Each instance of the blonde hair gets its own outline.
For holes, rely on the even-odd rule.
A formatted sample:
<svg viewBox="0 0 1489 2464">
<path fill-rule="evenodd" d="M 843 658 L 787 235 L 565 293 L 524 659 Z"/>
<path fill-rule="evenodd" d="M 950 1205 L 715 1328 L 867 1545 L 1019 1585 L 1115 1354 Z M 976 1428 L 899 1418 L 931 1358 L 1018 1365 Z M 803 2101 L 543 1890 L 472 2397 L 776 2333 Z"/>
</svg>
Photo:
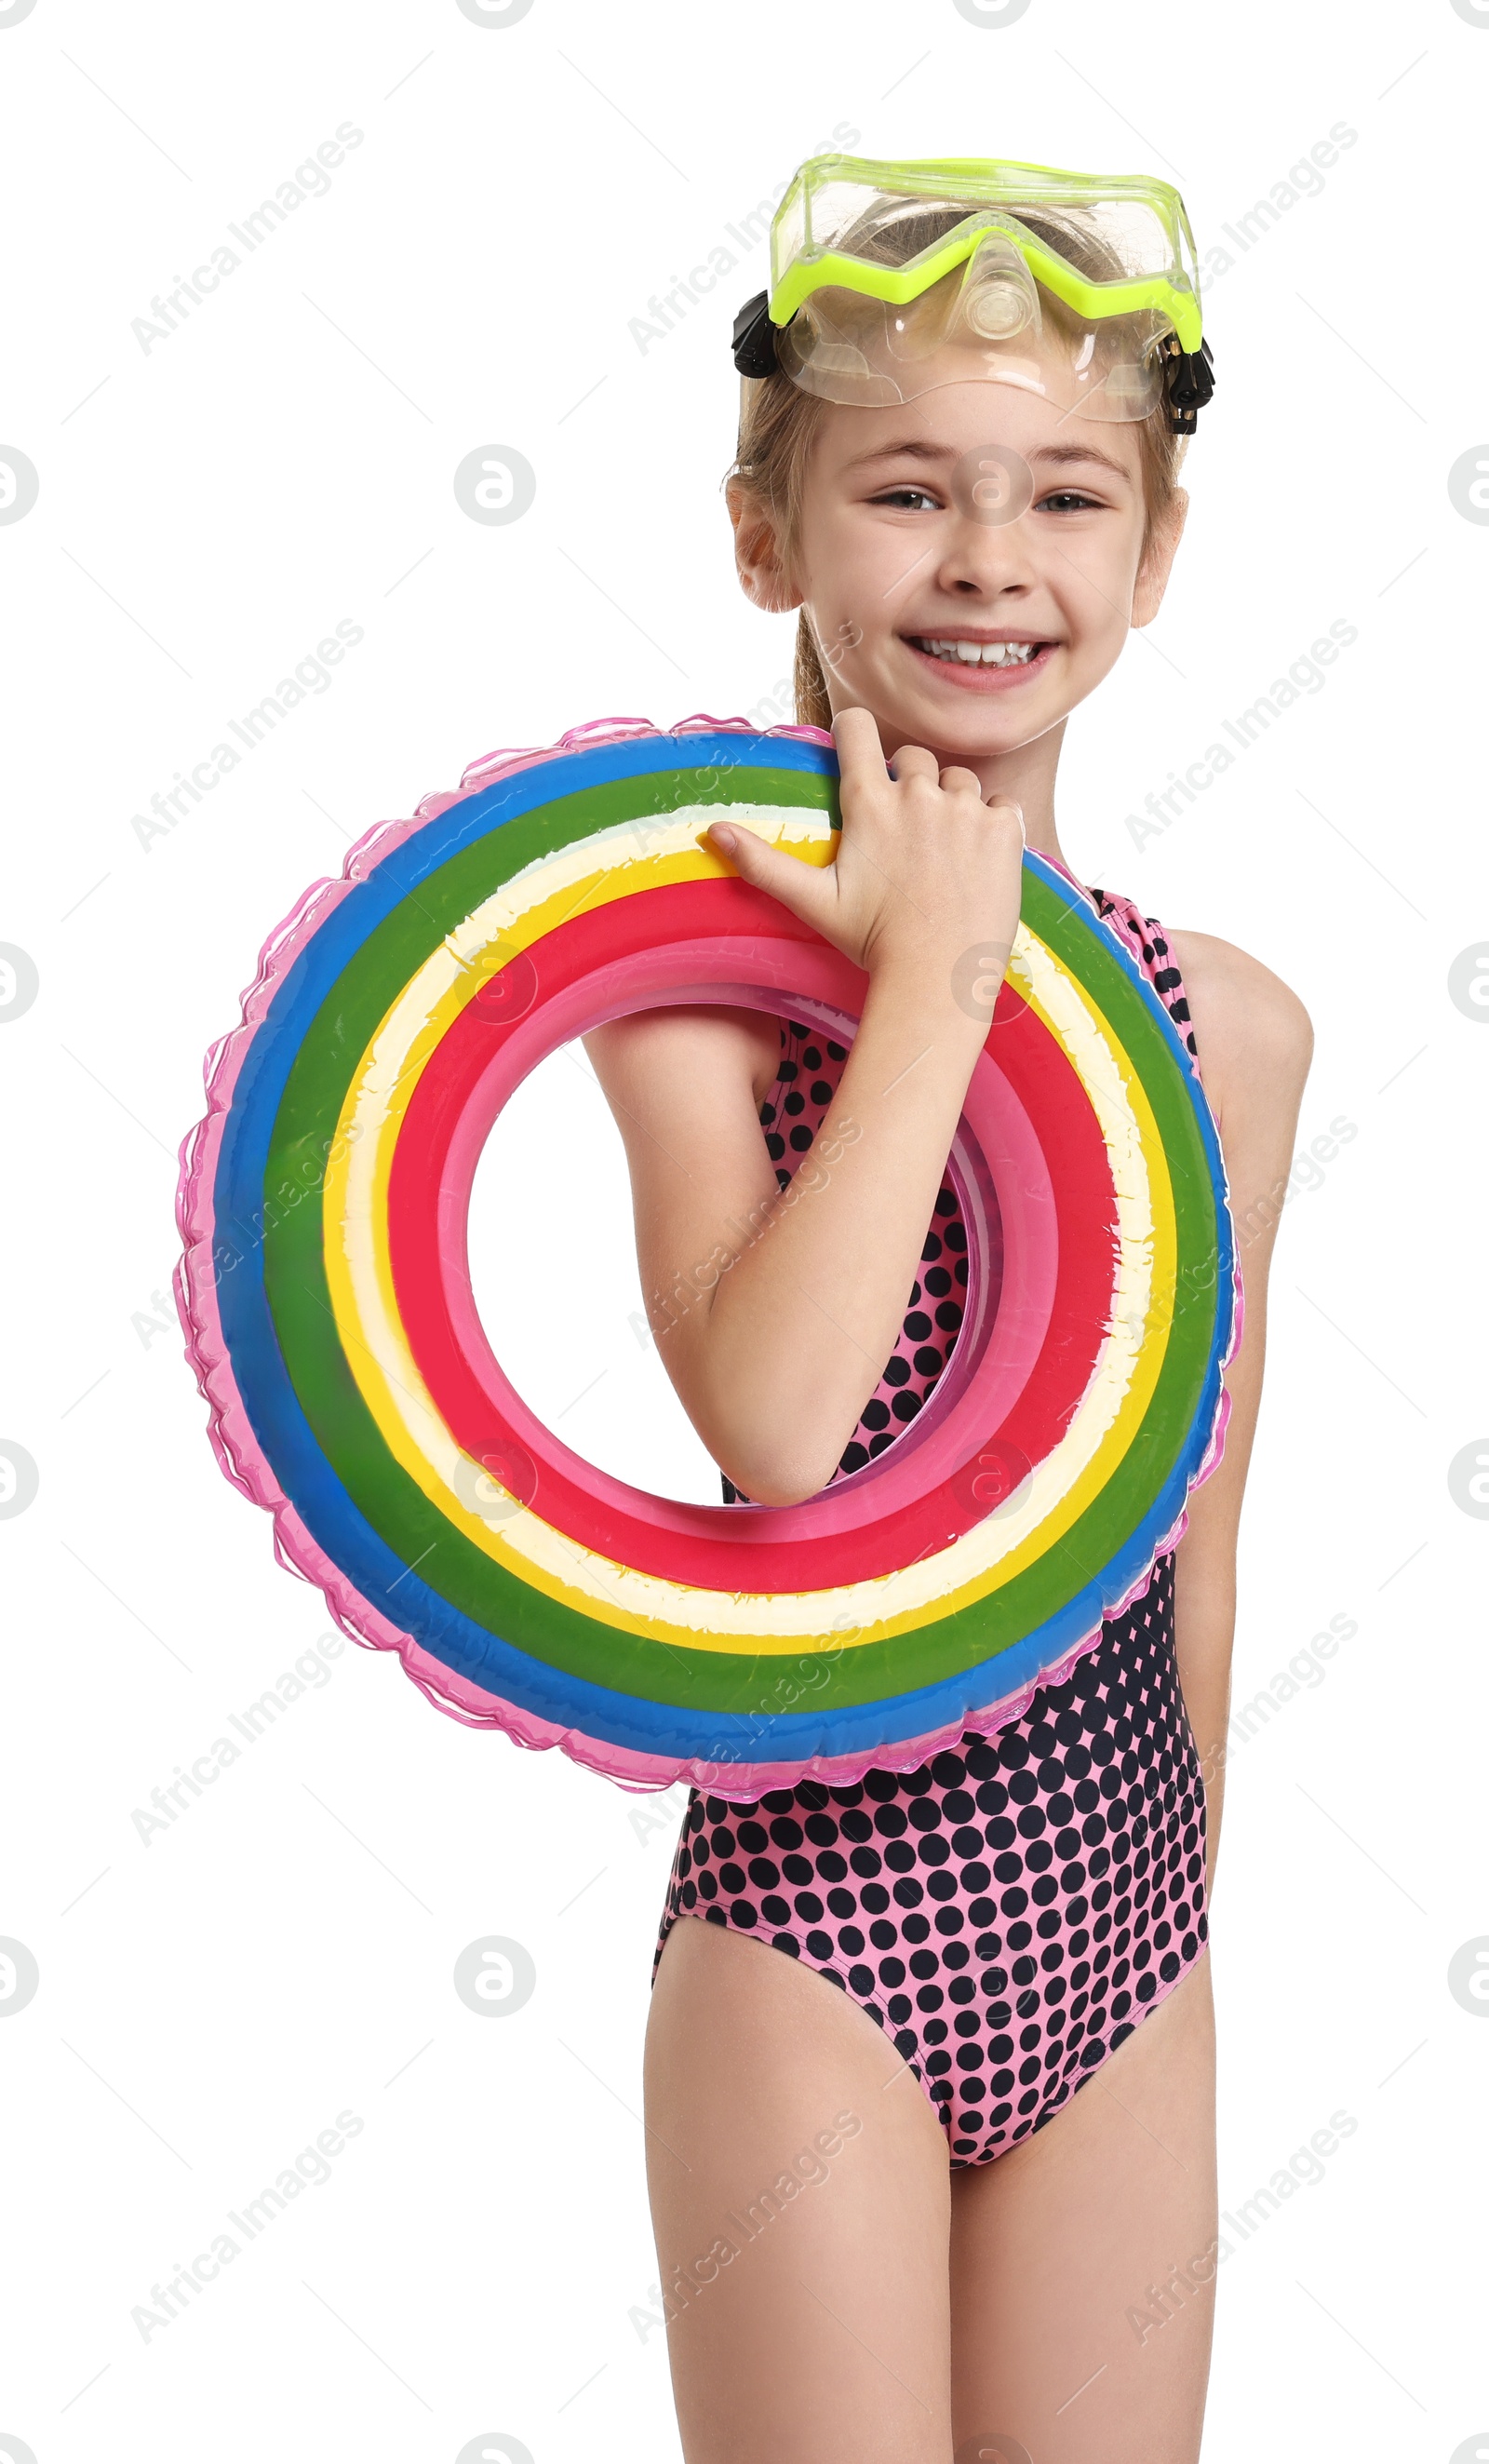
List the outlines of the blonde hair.
<svg viewBox="0 0 1489 2464">
<path fill-rule="evenodd" d="M 761 379 L 742 377 L 737 452 L 723 484 L 734 483 L 772 521 L 783 567 L 793 564 L 799 544 L 808 462 L 824 406 L 821 398 L 803 390 L 778 368 Z M 1143 556 L 1171 514 L 1188 438 L 1171 431 L 1162 406 L 1139 423 L 1138 446 L 1147 517 L 1143 540 Z M 820 650 L 803 605 L 799 619 L 794 679 L 797 723 L 831 729 L 831 705 Z"/>
</svg>

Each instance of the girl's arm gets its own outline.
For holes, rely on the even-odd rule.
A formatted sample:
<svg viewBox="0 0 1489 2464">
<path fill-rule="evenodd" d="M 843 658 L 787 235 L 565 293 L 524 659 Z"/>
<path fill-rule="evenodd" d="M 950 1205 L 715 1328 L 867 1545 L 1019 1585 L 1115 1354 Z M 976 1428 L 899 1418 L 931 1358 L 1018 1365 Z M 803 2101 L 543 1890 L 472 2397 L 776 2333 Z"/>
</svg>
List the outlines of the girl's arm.
<svg viewBox="0 0 1489 2464">
<path fill-rule="evenodd" d="M 1305 1007 L 1282 981 L 1248 954 L 1209 935 L 1172 932 L 1168 935 L 1186 986 L 1206 1089 L 1219 1128 L 1243 1284 L 1244 1316 L 1241 1344 L 1225 1375 L 1231 1404 L 1220 1465 L 1190 1498 L 1187 1529 L 1175 1556 L 1175 1642 L 1181 1682 L 1205 1781 L 1208 1817 L 1207 1862 L 1213 1880 L 1224 1790 L 1237 1596 L 1236 1562 L 1239 1513 L 1258 1417 L 1263 1371 L 1268 1270 L 1293 1156 L 1300 1105 L 1312 1053 L 1312 1028 Z"/>
<path fill-rule="evenodd" d="M 853 709 L 836 719 L 843 829 L 833 864 L 812 868 L 739 829 L 710 832 L 744 878 L 777 897 L 868 974 L 864 1012 L 834 1107 L 788 1191 L 778 1189 L 756 1110 L 775 1070 L 775 1034 L 746 1011 L 653 1011 L 607 1024 L 584 1040 L 628 1149 L 644 1292 L 668 1374 L 710 1453 L 740 1489 L 762 1505 L 797 1504 L 825 1486 L 894 1346 L 987 1021 L 961 1006 L 953 984 L 956 963 L 974 949 L 1008 956 L 1018 918 L 1024 834 L 1016 806 L 986 804 L 976 775 L 906 747 L 889 774 L 870 714 Z M 996 989 L 999 964 L 980 990 Z"/>
</svg>

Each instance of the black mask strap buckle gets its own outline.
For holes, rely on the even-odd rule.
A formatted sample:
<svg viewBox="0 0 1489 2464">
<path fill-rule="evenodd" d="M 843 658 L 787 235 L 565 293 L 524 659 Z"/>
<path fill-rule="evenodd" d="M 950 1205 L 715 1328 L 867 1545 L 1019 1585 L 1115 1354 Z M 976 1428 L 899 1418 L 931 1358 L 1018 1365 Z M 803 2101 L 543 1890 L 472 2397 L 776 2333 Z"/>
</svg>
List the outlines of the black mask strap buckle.
<svg viewBox="0 0 1489 2464">
<path fill-rule="evenodd" d="M 1213 355 L 1209 342 L 1202 340 L 1198 352 L 1185 353 L 1172 341 L 1165 362 L 1165 398 L 1171 432 L 1187 435 L 1195 432 L 1197 414 L 1212 399 L 1215 388 Z"/>
<path fill-rule="evenodd" d="M 776 330 L 767 314 L 768 294 L 762 290 L 746 302 L 736 315 L 734 325 L 732 345 L 734 367 L 744 377 L 762 378 L 772 373 L 777 365 L 775 339 Z"/>
</svg>

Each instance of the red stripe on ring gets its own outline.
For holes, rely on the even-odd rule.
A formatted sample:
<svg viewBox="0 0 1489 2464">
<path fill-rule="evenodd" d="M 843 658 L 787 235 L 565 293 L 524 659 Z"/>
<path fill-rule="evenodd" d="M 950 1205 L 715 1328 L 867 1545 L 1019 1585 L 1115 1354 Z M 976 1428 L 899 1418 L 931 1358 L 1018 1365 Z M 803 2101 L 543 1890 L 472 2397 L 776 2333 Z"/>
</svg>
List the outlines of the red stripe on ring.
<svg viewBox="0 0 1489 2464">
<path fill-rule="evenodd" d="M 986 1518 L 990 1507 L 977 1490 L 977 1446 L 995 1441 L 1037 1465 L 1064 1437 L 1105 1343 L 1112 1297 L 1116 1225 L 1115 1196 L 1104 1138 L 1080 1079 L 1046 1028 L 1010 993 L 1013 1017 L 989 1031 L 997 1065 L 1059 1162 L 1055 1179 L 1059 1254 L 1052 1311 L 1035 1365 L 1016 1404 L 998 1428 L 974 1433 L 968 1463 L 898 1510 L 845 1532 L 791 1537 L 792 1521 L 811 1508 L 737 1510 L 657 1498 L 606 1478 L 603 1503 L 584 1485 L 589 1466 L 534 1421 L 490 1354 L 482 1364 L 468 1358 L 453 1325 L 446 1279 L 467 1277 L 464 1231 L 473 1170 L 490 1123 L 469 1120 L 499 1045 L 514 1029 L 490 1003 L 468 1002 L 430 1056 L 410 1100 L 390 1170 L 388 1230 L 392 1279 L 405 1339 L 438 1410 L 465 1453 L 494 1467 L 538 1457 L 536 1511 L 576 1543 L 646 1573 L 703 1590 L 789 1593 L 821 1590 L 886 1574 L 936 1551 Z M 568 920 L 532 948 L 539 987 L 524 1025 L 559 991 L 623 958 L 698 938 L 738 944 L 740 979 L 749 980 L 752 941 L 800 942 L 803 961 L 827 947 L 775 902 L 734 879 L 649 890 Z M 889 1452 L 893 1458 L 915 1445 L 917 1423 Z M 1018 1198 L 1013 1189 L 999 1198 L 1006 1215 Z"/>
</svg>

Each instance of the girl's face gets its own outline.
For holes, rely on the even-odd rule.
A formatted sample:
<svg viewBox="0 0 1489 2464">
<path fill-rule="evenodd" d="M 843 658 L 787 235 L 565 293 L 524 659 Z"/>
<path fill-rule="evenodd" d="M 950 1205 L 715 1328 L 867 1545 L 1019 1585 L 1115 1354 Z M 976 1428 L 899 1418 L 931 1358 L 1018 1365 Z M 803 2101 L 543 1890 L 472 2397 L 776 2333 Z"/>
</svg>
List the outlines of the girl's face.
<svg viewBox="0 0 1489 2464">
<path fill-rule="evenodd" d="M 808 459 L 793 598 L 805 604 L 822 656 L 833 710 L 863 704 L 878 719 L 887 751 L 913 742 L 959 762 L 996 759 L 1049 734 L 1113 667 L 1129 629 L 1156 614 L 1184 514 L 1181 496 L 1167 533 L 1143 553 L 1146 514 L 1136 425 L 1084 420 L 1008 385 L 965 381 L 942 384 L 905 406 L 880 409 L 825 404 Z"/>
</svg>

